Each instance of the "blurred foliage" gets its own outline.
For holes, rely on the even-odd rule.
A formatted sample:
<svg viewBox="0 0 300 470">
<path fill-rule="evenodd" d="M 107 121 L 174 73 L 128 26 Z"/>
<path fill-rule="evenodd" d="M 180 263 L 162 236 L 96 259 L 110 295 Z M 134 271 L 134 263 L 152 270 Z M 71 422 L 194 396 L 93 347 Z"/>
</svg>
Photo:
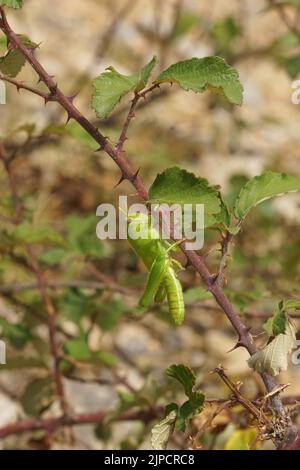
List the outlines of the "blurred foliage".
<svg viewBox="0 0 300 470">
<path fill-rule="evenodd" d="M 108 386 L 110 402 L 107 419 L 96 426 L 94 435 L 82 445 L 77 433 L 78 446 L 131 449 L 150 446 L 151 429 L 165 413 L 132 429 L 125 435 L 115 428 L 115 418 L 129 411 L 176 405 L 166 411 L 163 432 L 167 432 L 169 447 L 178 447 L 178 441 L 172 439 L 170 429 L 185 431 L 178 438 L 184 448 L 191 444 L 210 449 L 237 449 L 260 448 L 263 444 L 256 442 L 257 432 L 238 406 L 218 412 L 214 421 L 202 434 L 202 427 L 217 409 L 211 404 L 201 412 L 204 398 L 222 398 L 230 394 L 215 376 L 207 373 L 225 356 L 228 341 L 234 344 L 231 330 L 218 310 L 211 315 L 213 300 L 191 270 L 184 271 L 181 276 L 188 316 L 181 332 L 169 321 L 164 304 L 155 306 L 141 317 L 136 308 L 146 277 L 142 266 L 123 241 L 99 241 L 96 236 L 96 207 L 103 202 L 118 204 L 117 195 L 126 193 L 133 203 L 137 196 L 127 182 L 114 189 L 120 175 L 113 162 L 101 153 L 94 153 L 98 146 L 74 120 L 64 125 L 65 117 L 56 106 L 49 103 L 46 108 L 38 99 L 9 88 L 9 106 L 1 108 L 0 137 L 10 162 L 17 191 L 12 194 L 10 177 L 2 166 L 0 172 L 0 297 L 0 334 L 7 344 L 7 365 L 0 368 L 0 384 L 7 384 L 23 415 L 42 417 L 54 410 L 57 403 L 53 378 L 47 371 L 51 365 L 46 313 L 28 249 L 34 249 L 39 267 L 46 276 L 50 298 L 57 313 L 56 324 L 60 348 L 60 369 L 69 391 L 71 406 L 77 392 L 76 385 Z M 124 2 L 113 2 L 116 11 L 110 10 L 108 3 L 77 0 L 78 10 L 74 22 L 59 8 L 60 23 L 47 47 L 47 33 L 54 27 L 47 1 L 28 1 L 21 12 L 10 12 L 22 33 L 30 32 L 33 49 L 40 43 L 38 54 L 55 69 L 64 89 L 71 93 L 81 91 L 75 103 L 94 120 L 89 106 L 92 79 L 112 64 L 133 80 L 128 89 L 122 89 L 108 105 L 110 111 L 122 99 L 121 104 L 108 116 L 98 111 L 97 125 L 115 144 L 130 104 L 125 92 L 139 89 L 140 83 L 134 74 L 155 54 L 159 59 L 157 75 L 165 69 L 164 81 L 173 82 L 168 66 L 196 55 L 219 55 L 240 71 L 241 82 L 245 83 L 246 99 L 243 108 L 235 108 L 218 94 L 192 95 L 170 85 L 163 85 L 141 104 L 128 134 L 126 145 L 133 167 L 138 169 L 154 193 L 157 174 L 174 165 L 186 168 L 200 186 L 207 185 L 218 208 L 226 204 L 231 210 L 231 219 L 223 212 L 206 237 L 203 253 L 213 273 L 218 270 L 220 231 L 238 224 L 232 211 L 240 191 L 253 176 L 264 171 L 292 174 L 299 179 L 299 140 L 294 131 L 296 110 L 275 110 L 277 88 L 269 88 L 278 78 L 288 90 L 283 99 L 290 100 L 290 81 L 300 76 L 300 31 L 283 24 L 275 9 L 249 9 L 249 18 L 238 1 L 232 9 L 222 4 L 215 15 L 213 4 L 193 7 L 187 2 L 166 1 L 157 14 L 158 2 L 139 2 L 123 14 L 118 9 Z M 276 201 L 266 201 L 250 212 L 235 240 L 228 265 L 226 292 L 230 300 L 256 333 L 261 333 L 266 318 L 246 316 L 250 311 L 265 312 L 271 317 L 281 299 L 299 298 L 300 260 L 299 224 L 299 200 L 290 199 L 283 207 Z M 20 72 L 20 79 L 35 82 L 24 59 L 8 48 L 4 37 L 0 36 L 0 71 L 13 77 Z M 190 375 L 190 386 L 173 371 L 167 373 L 177 380 L 168 380 L 164 373 L 172 362 L 191 364 L 196 371 Z M 252 398 L 261 392 L 243 358 L 243 366 L 233 373 L 237 380 L 246 379 Z M 287 191 L 276 184 L 274 191 L 253 199 L 235 212 L 237 220 L 262 199 Z M 4 440 L 5 448 L 31 448 L 29 436 Z M 68 45 L 61 47 L 65 34 L 77 39 L 78 55 Z M 288 17 L 297 18 L 298 2 L 289 2 Z M 299 391 L 299 371 L 283 379 L 292 382 Z M 62 436 L 52 436 L 53 446 L 66 445 Z M 81 38 L 85 47 L 86 29 L 91 58 L 79 43 Z M 170 185 L 173 199 L 179 192 L 177 180 Z M 16 208 L 22 206 L 20 223 L 15 226 Z M 115 20 L 117 25 L 106 38 L 107 25 Z M 119 80 L 122 73 L 112 70 L 104 73 Z M 281 136 L 285 131 L 292 142 L 283 146 Z M 261 91 L 258 84 L 268 72 L 266 87 Z M 260 31 L 257 42 L 253 41 L 252 27 Z M 75 21 L 81 21 L 82 10 L 85 19 L 78 31 Z M 238 96 L 230 101 L 240 102 L 240 89 L 236 82 Z M 216 345 L 219 341 L 223 350 L 221 359 Z M 46 448 L 43 434 L 36 439 Z M 62 33 L 64 22 L 69 22 L 67 33 Z M 205 337 L 214 332 L 214 344 Z M 215 184 L 222 184 L 222 199 Z M 256 77 L 250 73 L 263 67 Z M 223 87 L 218 80 L 210 86 Z M 287 127 L 288 113 L 294 113 Z M 188 79 L 196 72 L 189 69 Z M 178 70 L 172 70 L 179 82 Z M 186 397 L 176 381 L 183 385 Z M 189 189 L 188 201 L 194 196 Z"/>
</svg>

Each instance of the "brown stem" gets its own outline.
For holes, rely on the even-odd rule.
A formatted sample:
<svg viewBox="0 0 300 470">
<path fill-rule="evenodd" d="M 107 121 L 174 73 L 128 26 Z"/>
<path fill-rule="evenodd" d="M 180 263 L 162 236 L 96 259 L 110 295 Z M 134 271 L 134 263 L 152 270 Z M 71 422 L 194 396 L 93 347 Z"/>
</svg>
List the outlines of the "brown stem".
<svg viewBox="0 0 300 470">
<path fill-rule="evenodd" d="M 229 256 L 229 252 L 230 244 L 233 238 L 233 235 L 228 232 L 224 235 L 224 236 L 221 247 L 221 258 L 219 267 L 219 271 L 218 275 L 216 279 L 216 283 L 221 287 L 224 287 L 225 281 L 225 272 L 227 265 L 227 261 Z"/>
<path fill-rule="evenodd" d="M 103 411 L 95 413 L 88 413 L 71 416 L 65 416 L 58 418 L 26 420 L 22 420 L 13 424 L 4 427 L 0 429 L 0 440 L 8 436 L 36 430 L 44 430 L 49 433 L 53 433 L 62 426 L 72 426 L 97 423 L 102 423 L 109 413 Z M 141 420 L 146 423 L 162 415 L 164 410 L 160 407 L 154 408 L 156 409 L 151 408 L 147 410 L 130 410 L 115 418 L 114 421 Z"/>
<path fill-rule="evenodd" d="M 1 73 L 0 74 L 0 80 L 7 82 L 16 86 L 16 87 L 19 92 L 22 88 L 23 89 L 32 93 L 44 99 L 46 103 L 52 100 L 52 99 L 51 95 L 50 95 L 30 86 L 28 86 L 20 81 L 17 80 L 13 78 L 7 76 Z"/>
<path fill-rule="evenodd" d="M 67 415 L 68 409 L 65 397 L 62 375 L 60 369 L 60 359 L 59 346 L 57 340 L 56 323 L 55 325 L 56 312 L 53 304 L 48 292 L 47 281 L 43 272 L 40 268 L 33 246 L 28 246 L 27 249 L 28 254 L 31 261 L 31 266 L 36 276 L 44 307 L 47 315 L 47 321 L 49 334 L 50 348 L 51 355 L 53 359 L 54 365 L 53 364 L 54 379 L 56 386 L 56 392 L 59 399 L 63 415 Z"/>
<path fill-rule="evenodd" d="M 260 424 L 262 422 L 267 425 L 269 421 L 265 415 L 249 400 L 243 396 L 239 390 L 238 386 L 232 383 L 225 373 L 224 369 L 220 366 L 214 370 L 231 391 L 235 398 L 238 403 L 239 403 L 246 409 L 255 417 Z"/>
</svg>

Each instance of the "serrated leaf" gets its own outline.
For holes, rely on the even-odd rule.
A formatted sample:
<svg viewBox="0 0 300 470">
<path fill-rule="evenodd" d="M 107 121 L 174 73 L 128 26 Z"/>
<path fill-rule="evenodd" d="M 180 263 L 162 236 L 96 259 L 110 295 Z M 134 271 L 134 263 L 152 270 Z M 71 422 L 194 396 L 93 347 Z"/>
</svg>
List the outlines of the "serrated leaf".
<svg viewBox="0 0 300 470">
<path fill-rule="evenodd" d="M 0 58 L 0 70 L 2 73 L 11 77 L 16 77 L 19 73 L 23 67 L 25 65 L 26 61 L 25 57 L 21 51 L 17 49 L 9 49 L 6 55 Z M 19 38 L 26 47 L 30 49 L 35 49 L 39 45 L 33 42 L 25 35 L 19 35 Z"/>
<path fill-rule="evenodd" d="M 176 411 L 174 409 L 160 422 L 153 427 L 151 431 L 151 445 L 154 450 L 166 450 L 169 440 L 174 430 L 175 423 L 177 415 Z"/>
<path fill-rule="evenodd" d="M 297 177 L 290 176 L 285 173 L 278 173 L 270 171 L 267 171 L 249 180 L 241 190 L 235 204 L 234 212 L 237 219 L 241 220 L 246 217 L 249 211 L 258 204 L 264 201 L 289 192 L 300 190 L 300 181 Z"/>
<path fill-rule="evenodd" d="M 194 206 L 197 204 L 204 204 L 205 217 L 219 213 L 221 208 L 221 201 L 219 197 L 219 193 L 217 189 L 209 185 L 206 179 L 196 176 L 192 173 L 178 167 L 172 167 L 167 169 L 162 173 L 157 176 L 149 191 L 149 203 L 168 204 L 170 205 L 175 204 L 191 204 Z"/>
<path fill-rule="evenodd" d="M 212 91 L 223 93 L 231 103 L 242 105 L 243 93 L 243 88 L 239 80 L 238 74 L 236 70 L 225 62 L 222 58 L 215 56 L 202 58 L 194 58 L 176 63 L 172 65 L 166 70 L 161 73 L 155 81 L 155 83 L 164 83 L 162 82 L 176 83 L 181 86 L 184 90 L 198 92 L 203 92 L 208 89 Z"/>
<path fill-rule="evenodd" d="M 94 90 L 91 103 L 92 107 L 95 111 L 98 118 L 105 118 L 114 108 L 127 93 L 134 92 L 138 92 L 146 86 L 152 71 L 157 62 L 156 56 L 151 61 L 138 72 L 132 75 L 127 76 L 120 73 L 112 67 L 109 67 L 107 72 L 105 72 L 93 80 L 93 84 Z"/>
<path fill-rule="evenodd" d="M 10 7 L 15 9 L 19 9 L 22 8 L 23 4 L 23 0 L 0 0 L 0 6 L 5 6 Z"/>
<path fill-rule="evenodd" d="M 286 370 L 288 366 L 287 358 L 293 347 L 296 339 L 295 330 L 294 326 L 288 320 L 286 327 L 286 333 L 277 335 L 266 347 L 255 354 L 248 360 L 248 365 L 257 372 L 262 373 L 268 373 L 274 376 L 278 375 L 282 371 Z"/>
<path fill-rule="evenodd" d="M 23 395 L 21 398 L 21 403 L 25 412 L 30 415 L 37 417 L 51 405 L 55 399 L 54 386 L 53 381 L 48 376 L 47 378 L 37 379 L 32 382 L 27 386 Z"/>
<path fill-rule="evenodd" d="M 183 387 L 186 395 L 190 397 L 193 392 L 193 388 L 196 382 L 196 377 L 191 368 L 183 364 L 175 364 L 171 366 L 166 370 L 166 375 L 169 377 L 173 378 L 179 382 Z"/>
<path fill-rule="evenodd" d="M 7 75 L 11 77 L 16 77 L 21 70 L 25 64 L 26 60 L 24 56 L 21 51 L 14 49 L 10 49 L 5 56 L 0 58 L 0 71 L 5 75 Z"/>
<path fill-rule="evenodd" d="M 205 397 L 201 391 L 197 391 L 191 393 L 189 398 L 180 408 L 178 412 L 176 425 L 177 429 L 183 432 L 186 430 L 186 424 L 187 420 L 191 419 L 202 411 Z"/>
</svg>

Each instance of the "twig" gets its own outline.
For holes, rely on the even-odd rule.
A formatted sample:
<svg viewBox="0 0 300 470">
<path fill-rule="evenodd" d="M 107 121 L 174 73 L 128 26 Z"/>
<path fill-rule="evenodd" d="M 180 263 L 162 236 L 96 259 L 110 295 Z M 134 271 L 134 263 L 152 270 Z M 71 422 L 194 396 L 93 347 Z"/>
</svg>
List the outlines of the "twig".
<svg viewBox="0 0 300 470">
<path fill-rule="evenodd" d="M 59 418 L 42 419 L 32 420 L 22 420 L 10 425 L 4 427 L 0 429 L 0 440 L 10 435 L 14 435 L 30 431 L 39 430 L 44 430 L 51 434 L 61 427 L 66 426 L 72 426 L 88 424 L 95 424 L 103 422 L 110 413 L 103 411 L 95 413 L 88 413 L 71 416 L 66 416 Z M 117 417 L 111 419 L 114 421 L 121 421 L 140 420 L 146 423 L 162 415 L 163 411 L 162 407 L 157 407 L 156 409 L 142 410 L 130 410 Z"/>
<path fill-rule="evenodd" d="M 219 365 L 214 371 L 215 374 L 216 372 L 219 376 L 228 387 L 230 389 L 238 403 L 239 403 L 245 408 L 257 419 L 258 423 L 263 423 L 268 425 L 269 421 L 265 415 L 249 400 L 243 396 L 240 392 L 238 387 L 234 384 L 230 380 L 225 373 L 224 369 Z"/>
<path fill-rule="evenodd" d="M 135 112 L 137 105 L 141 98 L 146 98 L 146 95 L 153 91 L 155 89 L 159 87 L 159 85 L 158 84 L 154 84 L 145 90 L 141 92 L 136 92 L 133 99 L 128 113 L 126 118 L 116 147 L 118 151 L 123 151 L 123 147 L 125 142 L 127 139 L 127 134 L 130 124 L 132 120 L 135 116 Z"/>
<path fill-rule="evenodd" d="M 14 85 L 17 89 L 19 91 L 22 89 L 30 92 L 44 99 L 46 103 L 49 101 L 54 101 L 52 97 L 47 93 L 45 93 L 37 89 L 27 85 L 22 82 L 7 76 L 0 73 L 0 80 L 7 82 Z"/>
<path fill-rule="evenodd" d="M 31 260 L 31 265 L 37 279 L 43 303 L 47 316 L 51 354 L 53 358 L 54 366 L 54 377 L 57 395 L 59 399 L 63 415 L 67 415 L 68 409 L 65 397 L 62 374 L 60 370 L 60 359 L 59 348 L 57 340 L 55 319 L 57 315 L 53 304 L 48 293 L 46 277 L 40 267 L 33 247 L 28 245 L 27 250 L 28 254 Z"/>
<path fill-rule="evenodd" d="M 119 291 L 123 294 L 127 295 L 135 293 L 135 290 L 115 283 L 113 286 L 105 282 L 101 282 L 84 280 L 60 281 L 54 281 L 52 280 L 47 282 L 47 288 L 55 290 L 63 289 L 76 288 L 97 290 L 105 288 L 109 290 Z M 18 284 L 6 285 L 0 286 L 0 294 L 17 293 L 29 290 L 34 290 L 39 289 L 39 285 L 36 283 L 27 283 L 25 284 Z"/>
<path fill-rule="evenodd" d="M 198 448 L 198 442 L 206 431 L 213 425 L 213 421 L 221 412 L 234 405 L 236 401 L 230 400 L 224 400 L 208 418 L 198 431 L 194 437 L 192 437 L 192 448 Z"/>
<path fill-rule="evenodd" d="M 229 255 L 229 250 L 230 244 L 233 238 L 233 235 L 228 232 L 224 235 L 224 236 L 221 247 L 221 258 L 219 268 L 219 272 L 216 279 L 216 283 L 221 287 L 224 287 L 225 281 L 225 271 L 227 266 L 227 262 Z"/>
</svg>

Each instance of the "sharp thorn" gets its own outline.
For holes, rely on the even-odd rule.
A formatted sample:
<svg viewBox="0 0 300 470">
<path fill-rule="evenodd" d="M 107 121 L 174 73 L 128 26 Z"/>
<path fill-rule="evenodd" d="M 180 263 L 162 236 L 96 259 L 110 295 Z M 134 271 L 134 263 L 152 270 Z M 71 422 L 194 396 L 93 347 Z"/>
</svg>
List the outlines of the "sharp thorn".
<svg viewBox="0 0 300 470">
<path fill-rule="evenodd" d="M 95 153 L 99 152 L 104 151 L 104 148 L 101 146 L 95 150 Z"/>
<path fill-rule="evenodd" d="M 67 125 L 69 122 L 73 117 L 73 116 L 68 113 L 66 123 Z"/>
<path fill-rule="evenodd" d="M 138 176 L 140 169 L 141 168 L 139 168 L 130 179 L 131 182 L 134 182 Z"/>
<path fill-rule="evenodd" d="M 77 93 L 73 95 L 68 97 L 68 99 L 73 105 L 74 100 L 75 100 L 79 93 Z"/>
<path fill-rule="evenodd" d="M 45 107 L 50 100 L 51 102 L 51 97 L 49 94 L 48 96 L 44 98 L 45 103 Z"/>
<path fill-rule="evenodd" d="M 232 352 L 240 347 L 245 347 L 245 344 L 240 340 L 238 340 L 236 344 L 228 351 L 226 352 L 228 353 Z"/>
<path fill-rule="evenodd" d="M 123 181 L 127 179 L 125 175 L 123 174 L 122 174 L 119 180 L 115 186 L 114 188 L 118 187 Z"/>
</svg>

